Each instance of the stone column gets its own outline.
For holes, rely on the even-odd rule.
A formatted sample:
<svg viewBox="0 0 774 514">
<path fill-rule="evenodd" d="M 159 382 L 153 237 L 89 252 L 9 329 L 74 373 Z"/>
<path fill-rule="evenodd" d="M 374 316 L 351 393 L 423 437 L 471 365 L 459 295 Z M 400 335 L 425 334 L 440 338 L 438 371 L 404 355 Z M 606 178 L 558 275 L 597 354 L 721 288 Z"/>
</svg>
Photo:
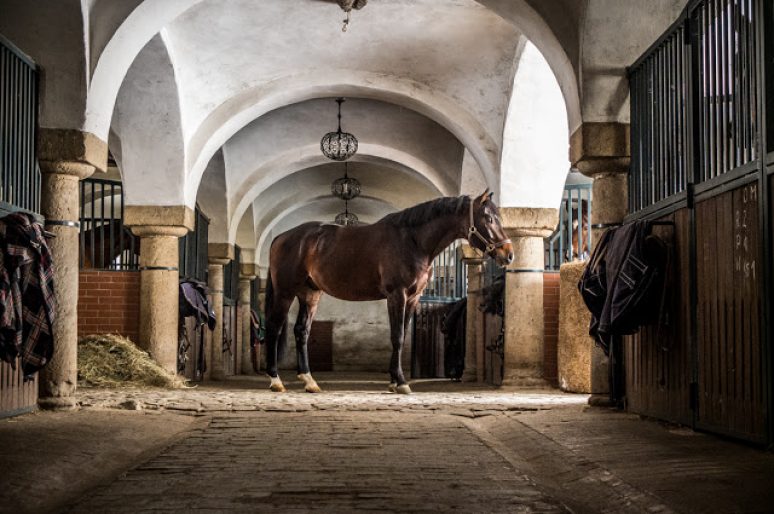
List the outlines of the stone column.
<svg viewBox="0 0 774 514">
<path fill-rule="evenodd" d="M 592 243 L 596 243 L 603 232 L 608 228 L 622 223 L 628 212 L 628 176 L 630 161 L 630 125 L 623 123 L 607 122 L 583 123 L 571 138 L 571 160 L 574 166 L 585 175 L 594 179 L 592 191 L 592 226 L 598 226 L 592 229 Z M 596 351 L 592 353 L 591 370 L 591 389 L 595 394 L 588 401 L 592 404 L 609 404 L 607 392 L 609 388 L 608 359 L 602 352 Z"/>
<path fill-rule="evenodd" d="M 209 354 L 209 361 L 205 378 L 213 380 L 225 380 L 224 355 L 222 350 L 223 344 L 223 331 L 224 267 L 235 257 L 234 246 L 226 243 L 209 243 L 208 248 L 208 285 L 211 295 L 212 307 L 215 313 L 216 325 L 211 333 Z"/>
<path fill-rule="evenodd" d="M 571 136 L 571 159 L 574 166 L 585 175 L 594 179 L 592 190 L 592 225 L 603 225 L 606 226 L 592 229 L 592 239 L 594 244 L 607 227 L 621 223 L 628 212 L 628 174 L 630 162 L 630 133 L 628 124 L 618 123 L 585 123 Z"/>
<path fill-rule="evenodd" d="M 468 288 L 467 293 L 465 364 L 462 381 L 467 382 L 474 382 L 478 380 L 478 370 L 484 368 L 483 361 L 479 359 L 477 350 L 479 335 L 478 327 L 482 321 L 482 314 L 478 307 L 481 302 L 482 270 L 483 256 L 474 248 L 466 244 L 463 247 L 463 259 L 466 266 Z"/>
<path fill-rule="evenodd" d="M 46 220 L 46 229 L 56 236 L 48 240 L 53 262 L 54 293 L 57 305 L 53 327 L 54 349 L 51 360 L 39 374 L 39 407 L 46 409 L 69 409 L 75 407 L 74 393 L 77 385 L 77 315 L 79 260 L 79 180 L 89 177 L 96 170 L 105 171 L 107 159 L 107 144 L 91 134 L 74 130 L 40 129 L 38 133 L 38 158 L 42 175 L 41 198 L 41 213 Z"/>
<path fill-rule="evenodd" d="M 544 238 L 549 236 L 558 224 L 558 210 L 546 208 L 500 208 L 503 225 L 513 244 L 515 259 L 508 267 L 506 275 L 505 298 L 505 337 L 504 374 L 503 385 L 514 385 L 524 387 L 549 387 L 548 383 L 543 379 L 544 343 L 543 276 L 545 264 Z"/>
<path fill-rule="evenodd" d="M 250 352 L 251 306 L 251 283 L 257 274 L 256 269 L 256 265 L 252 263 L 241 263 L 240 268 L 239 297 L 239 308 L 241 312 L 241 346 L 238 350 L 240 354 L 240 366 L 237 371 L 247 376 L 255 373 L 252 367 Z"/>
<path fill-rule="evenodd" d="M 179 328 L 179 239 L 193 228 L 194 218 L 193 211 L 185 206 L 126 206 L 124 210 L 124 222 L 140 240 L 140 321 L 138 346 L 147 351 L 158 364 L 171 373 L 177 373 L 178 332 Z"/>
</svg>

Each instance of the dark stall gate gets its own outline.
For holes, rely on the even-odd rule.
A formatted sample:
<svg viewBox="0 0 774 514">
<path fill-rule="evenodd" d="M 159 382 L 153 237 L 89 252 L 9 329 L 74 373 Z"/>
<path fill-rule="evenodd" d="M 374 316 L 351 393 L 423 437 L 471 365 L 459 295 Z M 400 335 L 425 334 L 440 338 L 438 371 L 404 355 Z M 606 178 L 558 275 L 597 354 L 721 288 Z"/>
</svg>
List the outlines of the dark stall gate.
<svg viewBox="0 0 774 514">
<path fill-rule="evenodd" d="M 3 137 L 0 141 L 0 217 L 15 211 L 33 212 L 40 219 L 40 173 L 36 160 L 36 138 L 38 99 L 38 68 L 34 62 L 6 39 L 0 36 L 0 133 Z M 0 418 L 31 411 L 36 407 L 38 396 L 38 373 L 26 379 L 22 375 L 19 359 L 13 365 L 0 361 Z"/>
<path fill-rule="evenodd" d="M 456 241 L 435 258 L 432 264 L 432 276 L 417 307 L 413 320 L 411 355 L 411 378 L 445 378 L 445 364 L 444 337 L 441 328 L 444 317 L 453 304 L 467 295 L 467 279 L 465 266 L 462 260 L 462 250 L 460 241 Z"/>
<path fill-rule="evenodd" d="M 207 283 L 208 257 L 208 240 L 209 220 L 197 206 L 195 210 L 195 219 L 194 228 L 179 240 L 179 278 Z M 179 338 L 181 343 L 185 345 L 185 350 L 182 354 L 184 360 L 182 364 L 184 377 L 190 381 L 203 381 L 205 371 L 210 365 L 210 358 L 205 349 L 209 347 L 209 330 L 206 326 L 198 327 L 194 318 L 190 317 L 181 321 Z M 208 296 L 209 302 L 212 296 Z"/>
<path fill-rule="evenodd" d="M 662 327 L 645 327 L 624 341 L 625 397 L 629 410 L 759 443 L 772 443 L 772 233 L 772 174 L 774 170 L 774 64 L 774 3 L 763 0 L 693 0 L 680 18 L 630 69 L 632 136 L 629 219 L 651 219 L 673 223 L 653 229 L 672 244 L 672 264 L 669 275 L 668 322 Z"/>
<path fill-rule="evenodd" d="M 238 302 L 239 268 L 241 253 L 239 246 L 235 246 L 235 257 L 224 267 L 223 276 L 223 342 L 222 349 L 225 375 L 230 376 L 239 374 L 241 370 L 241 346 L 242 332 L 240 323 L 241 317 Z"/>
</svg>

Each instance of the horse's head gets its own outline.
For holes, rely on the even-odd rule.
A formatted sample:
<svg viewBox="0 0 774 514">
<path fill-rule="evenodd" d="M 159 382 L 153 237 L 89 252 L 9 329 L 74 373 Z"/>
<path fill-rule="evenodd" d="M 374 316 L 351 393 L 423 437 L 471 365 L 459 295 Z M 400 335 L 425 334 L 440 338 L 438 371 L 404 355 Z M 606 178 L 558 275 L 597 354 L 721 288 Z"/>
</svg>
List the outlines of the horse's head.
<svg viewBox="0 0 774 514">
<path fill-rule="evenodd" d="M 511 263 L 514 258 L 512 243 L 506 235 L 501 223 L 498 209 L 492 198 L 493 194 L 487 189 L 480 197 L 471 197 L 471 202 L 469 214 L 469 225 L 467 238 L 470 244 L 496 260 L 498 265 L 505 266 Z"/>
</svg>

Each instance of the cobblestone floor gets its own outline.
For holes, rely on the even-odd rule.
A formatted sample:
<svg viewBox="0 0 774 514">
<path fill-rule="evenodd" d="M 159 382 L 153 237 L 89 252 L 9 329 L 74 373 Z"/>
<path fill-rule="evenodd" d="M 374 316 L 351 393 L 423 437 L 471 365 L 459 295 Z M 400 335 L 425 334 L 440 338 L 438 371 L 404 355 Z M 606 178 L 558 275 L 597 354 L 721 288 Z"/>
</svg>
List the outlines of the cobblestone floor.
<svg viewBox="0 0 774 514">
<path fill-rule="evenodd" d="M 18 425 L 0 425 L 0 436 L 18 437 L 44 422 L 46 430 L 33 431 L 27 448 L 31 448 L 57 426 L 67 427 L 67 447 L 56 452 L 62 462 L 16 478 L 9 494 L 0 478 L 0 497 L 25 495 L 24 482 L 45 483 L 52 469 L 77 484 L 82 468 L 107 453 L 104 442 L 115 442 L 124 458 L 104 467 L 104 478 L 47 502 L 56 508 L 10 510 L 14 512 L 302 512 L 313 511 L 336 512 L 653 512 L 774 512 L 774 454 L 625 413 L 586 406 L 586 397 L 553 391 L 515 391 L 440 381 L 413 381 L 414 395 L 388 394 L 382 375 L 321 374 L 317 377 L 326 392 L 317 396 L 304 393 L 301 384 L 286 376 L 289 393 L 269 393 L 267 379 L 255 377 L 208 384 L 185 390 L 79 390 L 80 410 L 74 413 L 43 414 L 19 419 Z M 145 437 L 158 440 L 132 455 L 127 450 Z M 128 417 L 145 420 L 134 424 L 141 433 L 126 430 Z M 97 445 L 93 430 L 102 423 L 105 435 Z M 90 431 L 79 438 L 79 427 L 92 418 Z M 186 419 L 192 422 L 172 427 L 169 419 Z M 22 463 L 18 455 L 8 461 L 0 451 L 0 462 Z"/>
</svg>

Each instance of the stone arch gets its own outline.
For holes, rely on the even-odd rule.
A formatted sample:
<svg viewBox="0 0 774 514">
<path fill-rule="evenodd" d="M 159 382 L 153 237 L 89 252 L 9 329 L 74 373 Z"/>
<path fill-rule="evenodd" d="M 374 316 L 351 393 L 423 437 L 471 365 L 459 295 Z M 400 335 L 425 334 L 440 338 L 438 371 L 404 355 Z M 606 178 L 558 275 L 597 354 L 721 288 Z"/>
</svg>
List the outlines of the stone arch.
<svg viewBox="0 0 774 514">
<path fill-rule="evenodd" d="M 326 73 L 317 72 L 278 79 L 266 85 L 241 92 L 214 110 L 192 137 L 189 145 L 188 176 L 186 183 L 186 200 L 189 204 L 195 196 L 201 176 L 211 155 L 239 130 L 255 119 L 272 110 L 311 99 L 342 96 L 380 100 L 413 110 L 433 120 L 453 134 L 471 153 L 479 165 L 490 186 L 494 188 L 498 185 L 497 171 L 499 146 L 487 133 L 479 121 L 452 99 L 440 94 L 434 89 L 410 80 L 387 75 L 349 70 L 332 70 Z"/>
</svg>

